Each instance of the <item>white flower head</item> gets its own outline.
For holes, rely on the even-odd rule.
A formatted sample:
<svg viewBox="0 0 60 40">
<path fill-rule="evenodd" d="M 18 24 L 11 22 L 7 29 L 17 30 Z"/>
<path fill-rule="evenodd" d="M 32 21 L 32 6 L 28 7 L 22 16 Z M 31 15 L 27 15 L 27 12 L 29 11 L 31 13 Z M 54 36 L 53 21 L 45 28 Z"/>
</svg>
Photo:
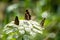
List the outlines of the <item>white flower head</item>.
<svg viewBox="0 0 60 40">
<path fill-rule="evenodd" d="M 36 33 L 32 31 L 30 33 L 31 36 L 35 37 L 36 35 Z"/>
<path fill-rule="evenodd" d="M 31 30 L 31 28 L 25 28 L 25 31 L 30 32 Z"/>
<path fill-rule="evenodd" d="M 8 6 L 7 11 L 10 12 L 18 7 L 18 5 L 17 4 L 13 4 L 13 5 Z"/>
<path fill-rule="evenodd" d="M 48 14 L 48 12 L 46 11 L 44 12 L 43 12 L 42 16 L 43 18 L 47 18 Z"/>
<path fill-rule="evenodd" d="M 25 34 L 25 31 L 23 30 L 19 30 L 20 34 Z"/>
<path fill-rule="evenodd" d="M 6 34 L 8 34 L 12 32 L 14 31 L 12 30 L 8 30 L 7 29 Z"/>
<path fill-rule="evenodd" d="M 56 34 L 54 33 L 50 33 L 48 36 L 48 37 L 53 38 L 57 37 L 56 36 Z"/>
</svg>

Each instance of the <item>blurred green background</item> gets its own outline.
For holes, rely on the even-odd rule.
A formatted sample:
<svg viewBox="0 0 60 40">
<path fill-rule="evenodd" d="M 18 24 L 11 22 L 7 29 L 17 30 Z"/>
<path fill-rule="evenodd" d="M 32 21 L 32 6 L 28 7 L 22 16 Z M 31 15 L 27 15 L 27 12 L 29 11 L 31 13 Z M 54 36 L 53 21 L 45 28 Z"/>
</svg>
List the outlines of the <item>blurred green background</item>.
<svg viewBox="0 0 60 40">
<path fill-rule="evenodd" d="M 32 17 L 32 20 L 36 21 L 40 23 L 41 19 L 42 21 L 42 16 L 41 16 L 43 12 L 47 11 L 48 12 L 48 16 L 46 20 L 45 21 L 44 27 L 45 29 L 43 34 L 44 38 L 44 40 L 60 40 L 60 0 L 0 0 L 0 34 L 1 32 L 1 31 L 6 24 L 14 20 L 15 16 L 18 16 L 20 20 L 23 19 L 24 21 L 24 17 L 25 11 L 27 8 L 30 12 Z M 48 33 L 53 33 L 57 35 L 53 38 L 50 38 L 46 37 L 50 34 Z M 53 36 L 53 35 L 52 34 L 52 36 Z"/>
</svg>

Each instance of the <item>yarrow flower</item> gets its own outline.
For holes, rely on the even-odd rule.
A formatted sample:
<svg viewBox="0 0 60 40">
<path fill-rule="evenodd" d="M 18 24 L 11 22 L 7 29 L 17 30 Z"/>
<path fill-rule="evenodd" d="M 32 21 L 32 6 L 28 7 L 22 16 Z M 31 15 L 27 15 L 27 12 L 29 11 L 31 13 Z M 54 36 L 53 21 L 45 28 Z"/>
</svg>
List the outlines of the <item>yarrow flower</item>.
<svg viewBox="0 0 60 40">
<path fill-rule="evenodd" d="M 19 35 L 28 35 L 29 36 L 30 34 L 31 37 L 35 37 L 37 33 L 38 34 L 42 34 L 43 33 L 43 29 L 44 28 L 40 27 L 39 23 L 35 22 L 37 21 L 28 20 L 30 21 L 26 20 L 19 20 L 19 25 L 15 25 L 13 20 L 12 22 L 11 22 L 7 24 L 4 28 L 3 32 L 8 35 L 14 34 L 12 36 L 12 39 L 15 34 L 16 38 L 18 36 L 16 35 L 17 33 L 19 38 Z M 7 38 L 7 39 L 11 38 L 9 35 Z"/>
<path fill-rule="evenodd" d="M 18 38 L 21 40 L 35 40 L 35 39 L 36 38 L 36 40 L 38 39 L 40 40 L 41 39 L 36 36 L 39 36 L 43 34 L 43 31 L 44 29 L 38 22 L 31 20 L 31 15 L 30 15 L 28 10 L 26 10 L 25 16 L 25 20 L 18 20 L 18 17 L 16 16 L 14 21 L 11 22 L 6 25 L 3 30 L 4 34 L 7 35 L 6 37 L 4 35 L 3 38 L 5 37 L 6 38 L 5 40 L 13 40 L 13 38 L 16 40 L 17 39 L 18 40 Z M 42 21 L 41 23 L 43 24 L 45 22 Z M 44 15 L 42 16 L 46 17 L 47 15 L 46 16 Z"/>
</svg>

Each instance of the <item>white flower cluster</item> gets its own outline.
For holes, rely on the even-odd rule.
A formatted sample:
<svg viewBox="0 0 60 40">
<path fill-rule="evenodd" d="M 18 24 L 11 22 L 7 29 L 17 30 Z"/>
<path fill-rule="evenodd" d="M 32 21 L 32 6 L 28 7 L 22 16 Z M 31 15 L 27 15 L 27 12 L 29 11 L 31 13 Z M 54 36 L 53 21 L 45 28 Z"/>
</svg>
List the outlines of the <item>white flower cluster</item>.
<svg viewBox="0 0 60 40">
<path fill-rule="evenodd" d="M 18 4 L 14 4 L 12 5 L 11 5 L 7 7 L 7 11 L 10 12 L 18 7 Z"/>
<path fill-rule="evenodd" d="M 42 17 L 45 18 L 47 18 L 48 14 L 48 12 L 46 11 L 42 13 Z"/>
<path fill-rule="evenodd" d="M 13 20 L 13 21 L 6 25 L 4 28 L 4 30 L 3 30 L 5 33 L 8 34 L 8 35 L 12 33 L 14 34 L 15 33 L 17 39 L 17 37 L 20 36 L 18 35 L 18 32 L 19 34 L 24 35 L 24 34 L 28 33 L 30 36 L 33 36 L 34 38 L 37 33 L 39 33 L 42 34 L 43 31 L 42 31 L 44 28 L 40 27 L 40 24 L 37 23 L 36 21 L 32 21 L 32 20 L 30 20 L 28 21 L 28 20 L 19 20 L 19 25 L 15 25 Z M 17 33 L 16 32 L 17 32 Z M 17 35 L 16 34 L 17 34 Z M 11 35 L 10 36 L 11 36 Z"/>
</svg>

